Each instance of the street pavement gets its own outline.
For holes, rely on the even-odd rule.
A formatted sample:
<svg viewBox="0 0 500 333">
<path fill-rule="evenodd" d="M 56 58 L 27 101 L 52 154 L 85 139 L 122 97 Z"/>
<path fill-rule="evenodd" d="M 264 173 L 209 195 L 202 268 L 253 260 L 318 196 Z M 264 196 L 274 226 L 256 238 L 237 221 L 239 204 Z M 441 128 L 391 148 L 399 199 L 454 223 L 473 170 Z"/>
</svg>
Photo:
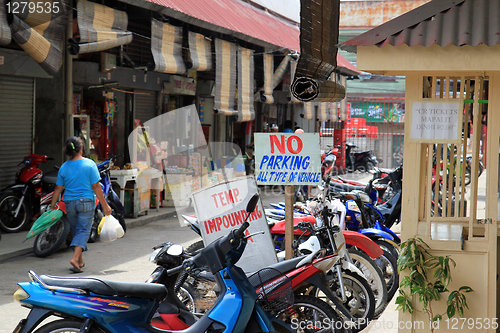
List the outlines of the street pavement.
<svg viewBox="0 0 500 333">
<path fill-rule="evenodd" d="M 146 280 L 155 267 L 148 260 L 154 246 L 168 241 L 186 246 L 201 238 L 189 228 L 181 225 L 178 218 L 178 214 L 194 214 L 193 209 L 186 209 L 181 212 L 177 212 L 172 208 L 163 207 L 158 210 L 150 210 L 148 214 L 135 218 L 126 218 L 127 232 L 123 238 L 107 243 L 98 241 L 89 245 L 89 251 L 83 254 L 86 264 L 84 273 L 76 275 L 69 271 L 70 266 L 69 261 L 72 254 L 70 249 L 65 248 L 46 258 L 38 258 L 32 252 L 33 240 L 29 240 L 24 243 L 26 232 L 11 234 L 3 234 L 0 243 L 0 333 L 11 332 L 20 320 L 27 315 L 28 309 L 23 308 L 11 298 L 17 287 L 17 282 L 28 281 L 28 271 L 32 270 L 39 274 L 66 276 L 94 276 L 112 280 L 137 282 Z M 372 323 L 371 328 L 367 328 L 362 332 L 398 332 L 387 328 L 397 325 L 397 314 L 393 300 L 376 323 Z M 284 194 L 279 187 L 265 187 L 260 189 L 263 206 L 268 207 L 270 202 L 284 202 Z M 366 182 L 370 179 L 371 175 L 358 173 L 344 175 L 344 177 Z"/>
</svg>

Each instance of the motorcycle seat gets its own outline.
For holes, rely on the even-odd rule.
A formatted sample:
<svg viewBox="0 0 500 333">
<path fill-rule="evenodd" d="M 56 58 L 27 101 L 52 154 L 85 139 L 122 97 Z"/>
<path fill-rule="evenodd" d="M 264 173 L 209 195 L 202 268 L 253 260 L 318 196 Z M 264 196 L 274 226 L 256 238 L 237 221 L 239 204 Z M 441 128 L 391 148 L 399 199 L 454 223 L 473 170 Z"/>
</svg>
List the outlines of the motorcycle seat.
<svg viewBox="0 0 500 333">
<path fill-rule="evenodd" d="M 252 284 L 253 287 L 255 287 L 278 276 L 286 273 L 291 271 L 296 268 L 296 267 L 301 260 L 305 258 L 305 256 L 301 256 L 296 258 L 292 258 L 284 261 L 273 264 L 262 269 L 266 270 L 265 274 L 256 274 L 260 272 L 259 271 L 249 274 L 248 273 L 249 280 Z"/>
<path fill-rule="evenodd" d="M 337 192 L 350 192 L 354 190 L 358 190 L 365 191 L 366 187 L 364 186 L 359 186 L 343 183 L 330 182 L 330 191 Z"/>
<path fill-rule="evenodd" d="M 167 290 L 164 285 L 153 283 L 129 282 L 123 282 L 94 278 L 79 278 L 41 275 L 40 278 L 45 284 L 55 287 L 74 288 L 101 295 L 106 296 L 131 297 L 137 298 L 150 299 L 160 301 L 164 299 L 167 295 Z"/>
<path fill-rule="evenodd" d="M 369 154 L 370 152 L 370 155 L 372 151 L 370 150 L 366 150 L 364 151 L 360 151 L 352 153 L 356 156 L 358 156 L 364 154 Z"/>
<path fill-rule="evenodd" d="M 43 174 L 42 179 L 42 181 L 43 183 L 54 184 L 56 183 L 58 174 L 58 170 L 54 170 Z"/>
</svg>

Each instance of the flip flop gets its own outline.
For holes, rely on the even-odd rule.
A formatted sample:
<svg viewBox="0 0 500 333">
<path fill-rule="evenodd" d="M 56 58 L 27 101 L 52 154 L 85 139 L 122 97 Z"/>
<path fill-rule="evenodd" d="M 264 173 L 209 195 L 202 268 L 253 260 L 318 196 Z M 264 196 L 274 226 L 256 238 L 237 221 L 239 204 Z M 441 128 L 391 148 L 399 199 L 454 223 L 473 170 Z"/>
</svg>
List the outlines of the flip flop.
<svg viewBox="0 0 500 333">
<path fill-rule="evenodd" d="M 85 272 L 81 269 L 73 267 L 71 267 L 70 270 L 71 271 L 74 273 L 82 273 Z"/>
</svg>

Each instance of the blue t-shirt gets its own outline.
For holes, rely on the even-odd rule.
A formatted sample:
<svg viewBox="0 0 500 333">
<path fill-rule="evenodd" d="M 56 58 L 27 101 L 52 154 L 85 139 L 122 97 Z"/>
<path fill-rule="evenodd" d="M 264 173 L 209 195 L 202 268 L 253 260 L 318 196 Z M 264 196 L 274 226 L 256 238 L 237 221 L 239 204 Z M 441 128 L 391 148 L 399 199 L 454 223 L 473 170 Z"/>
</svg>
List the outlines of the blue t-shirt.
<svg viewBox="0 0 500 333">
<path fill-rule="evenodd" d="M 286 133 L 293 133 L 293 130 L 288 128 L 285 128 L 283 132 Z"/>
<path fill-rule="evenodd" d="M 94 199 L 95 195 L 93 190 L 92 185 L 100 181 L 100 177 L 97 166 L 94 161 L 87 158 L 73 161 L 69 160 L 64 163 L 59 170 L 56 184 L 64 187 L 64 200 L 90 199 Z"/>
</svg>

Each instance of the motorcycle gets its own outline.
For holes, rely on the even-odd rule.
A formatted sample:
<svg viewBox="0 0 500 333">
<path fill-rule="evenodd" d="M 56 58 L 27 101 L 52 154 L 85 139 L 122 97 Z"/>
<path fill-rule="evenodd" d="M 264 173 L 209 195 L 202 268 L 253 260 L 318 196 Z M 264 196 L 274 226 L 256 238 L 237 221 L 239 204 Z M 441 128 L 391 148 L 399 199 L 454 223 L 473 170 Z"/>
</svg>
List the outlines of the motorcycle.
<svg viewBox="0 0 500 333">
<path fill-rule="evenodd" d="M 98 170 L 101 176 L 100 183 L 104 196 L 112 210 L 112 214 L 119 222 L 125 233 L 126 231 L 126 223 L 124 217 L 126 211 L 118 196 L 112 188 L 109 169 L 113 166 L 113 161 L 124 154 L 110 157 L 110 159 L 97 164 Z M 96 197 L 96 205 L 93 222 L 88 242 L 91 243 L 95 242 L 98 236 L 98 227 L 103 215 L 101 205 Z"/>
<path fill-rule="evenodd" d="M 357 147 L 356 145 L 350 143 L 346 143 L 346 167 L 350 172 L 359 171 L 364 172 L 372 170 L 379 163 L 376 157 L 373 155 L 371 150 L 369 150 L 358 152 L 353 152 L 353 149 Z"/>
<path fill-rule="evenodd" d="M 63 215 L 60 220 L 36 236 L 33 246 L 33 251 L 36 256 L 43 258 L 55 253 L 64 243 L 69 247 L 73 236 L 70 225 L 67 218 L 64 201 L 61 200 L 56 204 L 56 209 L 63 211 Z"/>
<path fill-rule="evenodd" d="M 15 184 L 10 185 L 3 189 L 0 195 L 0 229 L 7 233 L 13 233 L 21 231 L 27 227 L 32 218 L 35 218 L 42 214 L 50 204 L 57 179 L 57 169 L 44 174 L 40 168 L 39 170 L 39 165 L 53 159 L 45 155 L 31 154 L 23 158 L 25 159 L 19 164 L 24 166 L 16 173 L 15 180 Z"/>
<path fill-rule="evenodd" d="M 248 275 L 249 280 L 258 294 L 272 286 L 278 291 L 281 287 L 275 287 L 283 284 L 281 281 L 289 281 L 295 293 L 294 299 L 289 306 L 283 309 L 271 309 L 275 304 L 267 304 L 266 308 L 273 314 L 286 322 L 295 316 L 310 321 L 314 316 L 318 319 L 327 320 L 336 324 L 339 332 L 344 327 L 356 326 L 357 322 L 353 325 L 341 321 L 335 311 L 324 301 L 310 295 L 305 295 L 304 290 L 312 285 L 320 287 L 336 301 L 337 306 L 341 307 L 335 295 L 331 294 L 328 288 L 328 284 L 321 275 L 332 266 L 338 259 L 337 255 L 323 256 L 317 252 L 308 256 L 304 256 L 269 266 L 256 273 Z M 157 317 L 152 324 L 158 328 L 165 329 L 202 315 L 211 308 L 220 293 L 219 289 L 212 274 L 205 271 L 193 274 L 186 271 L 181 274 L 177 280 L 168 277 L 165 273 L 173 264 L 172 258 L 165 258 L 165 249 L 172 245 L 168 243 L 158 246 L 149 259 L 158 266 L 147 281 L 151 283 L 159 283 L 172 288 L 171 293 L 178 296 L 185 306 L 193 312 L 191 314 L 181 313 L 176 309 L 160 305 Z M 356 283 L 353 288 L 360 293 L 370 290 L 365 281 L 360 288 Z M 362 311 L 364 305 L 358 303 L 355 311 Z M 287 296 L 283 294 L 275 297 L 274 302 L 281 302 L 277 299 Z M 367 302 L 368 306 L 373 303 L 369 303 L 373 298 L 373 294 Z M 356 277 L 352 277 L 357 283 Z M 364 303 L 365 299 L 359 299 Z M 184 327 L 190 326 L 184 323 Z M 363 321 L 368 323 L 369 319 Z M 348 313 L 347 309 L 343 310 Z"/>
<path fill-rule="evenodd" d="M 23 305 L 32 309 L 26 318 L 21 320 L 14 331 L 18 333 L 29 333 L 36 329 L 40 332 L 58 332 L 62 331 L 87 332 L 172 332 L 172 330 L 162 330 L 152 327 L 151 321 L 160 304 L 167 296 L 168 292 L 164 285 L 153 283 L 136 283 L 111 281 L 97 278 L 73 278 L 38 275 L 30 270 L 31 282 L 18 283 L 19 287 L 13 297 Z M 193 273 L 208 266 L 220 289 L 221 294 L 216 303 L 207 313 L 181 332 L 211 332 L 254 331 L 271 332 L 279 330 L 281 332 L 293 332 L 290 326 L 266 312 L 262 305 L 266 301 L 261 301 L 243 271 L 235 265 L 240 258 L 246 246 L 246 238 L 243 234 L 249 225 L 248 218 L 257 205 L 258 196 L 254 195 L 247 205 L 247 216 L 239 229 L 233 229 L 229 233 L 206 247 L 193 257 L 185 260 L 178 266 L 168 270 L 166 274 L 171 275 L 187 270 Z M 53 316 L 63 318 L 50 322 L 39 328 L 38 327 L 43 320 Z M 277 289 L 282 289 L 288 286 L 281 284 Z M 269 291 L 273 290 L 271 285 Z"/>
</svg>

